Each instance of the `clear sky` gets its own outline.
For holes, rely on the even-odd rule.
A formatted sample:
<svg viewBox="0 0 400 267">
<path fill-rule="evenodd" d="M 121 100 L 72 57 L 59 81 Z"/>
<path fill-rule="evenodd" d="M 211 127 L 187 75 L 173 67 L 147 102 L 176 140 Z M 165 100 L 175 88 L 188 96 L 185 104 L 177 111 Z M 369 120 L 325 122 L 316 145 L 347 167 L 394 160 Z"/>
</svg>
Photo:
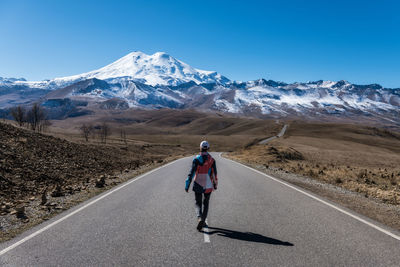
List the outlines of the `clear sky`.
<svg viewBox="0 0 400 267">
<path fill-rule="evenodd" d="M 247 80 L 263 78 L 288 82 L 320 80 L 346 80 L 358 84 L 379 83 L 387 87 L 400 87 L 400 1 L 377 0 L 351 1 L 334 0 L 304 1 L 216 1 L 155 1 L 151 0 L 135 1 L 94 1 L 34 0 L 30 1 L 0 0 L 0 77 L 24 77 L 29 80 L 39 80 L 78 74 L 102 67 L 133 51 L 141 51 L 150 55 L 161 50 L 197 68 L 217 71 L 233 80 Z"/>
</svg>

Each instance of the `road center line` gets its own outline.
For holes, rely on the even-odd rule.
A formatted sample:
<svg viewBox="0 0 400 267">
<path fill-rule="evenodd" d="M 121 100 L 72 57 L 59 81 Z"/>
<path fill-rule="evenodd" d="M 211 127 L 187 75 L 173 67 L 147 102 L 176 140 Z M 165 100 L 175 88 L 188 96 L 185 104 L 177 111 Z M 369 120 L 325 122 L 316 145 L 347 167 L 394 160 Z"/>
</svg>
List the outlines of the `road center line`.
<svg viewBox="0 0 400 267">
<path fill-rule="evenodd" d="M 141 175 L 136 178 L 131 178 L 133 179 L 115 188 L 103 195 L 93 200 L 81 207 L 71 212 L 59 219 L 46 226 L 15 243 L 11 245 L 0 251 L 0 256 L 1 256 L 11 250 L 22 244 L 43 232 L 47 230 L 68 218 L 88 207 L 94 204 L 102 199 L 134 182 L 139 180 L 156 171 L 162 168 L 166 167 L 183 159 L 185 158 L 181 158 L 159 167 Z"/>
<path fill-rule="evenodd" d="M 206 218 L 206 225 L 203 229 L 204 241 L 204 243 L 210 243 L 209 230 L 208 225 L 208 221 Z"/>
<path fill-rule="evenodd" d="M 343 213 L 365 224 L 395 239 L 400 241 L 400 236 L 397 235 L 374 224 L 364 219 L 341 208 L 311 194 L 296 187 L 269 175 L 250 167 L 243 164 L 227 158 L 223 158 L 225 159 L 247 168 L 253 171 L 258 173 L 286 186 L 299 192 L 305 195 L 326 205 L 337 210 L 338 211 Z M 219 155 L 222 159 L 221 153 Z"/>
</svg>

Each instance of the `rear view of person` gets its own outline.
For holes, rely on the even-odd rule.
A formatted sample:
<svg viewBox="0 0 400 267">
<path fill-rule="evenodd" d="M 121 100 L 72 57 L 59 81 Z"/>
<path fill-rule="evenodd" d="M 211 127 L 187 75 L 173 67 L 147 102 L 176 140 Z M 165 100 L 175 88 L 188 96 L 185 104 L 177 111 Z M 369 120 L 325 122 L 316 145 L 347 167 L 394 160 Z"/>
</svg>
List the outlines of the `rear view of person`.
<svg viewBox="0 0 400 267">
<path fill-rule="evenodd" d="M 188 192 L 191 183 L 194 176 L 193 190 L 195 193 L 195 197 L 196 209 L 198 220 L 197 230 L 201 231 L 201 229 L 206 225 L 205 221 L 207 217 L 211 192 L 217 189 L 218 182 L 217 175 L 216 162 L 208 152 L 209 148 L 209 143 L 206 141 L 202 141 L 200 144 L 200 154 L 193 159 L 192 166 L 189 174 L 186 180 L 185 191 Z"/>
</svg>

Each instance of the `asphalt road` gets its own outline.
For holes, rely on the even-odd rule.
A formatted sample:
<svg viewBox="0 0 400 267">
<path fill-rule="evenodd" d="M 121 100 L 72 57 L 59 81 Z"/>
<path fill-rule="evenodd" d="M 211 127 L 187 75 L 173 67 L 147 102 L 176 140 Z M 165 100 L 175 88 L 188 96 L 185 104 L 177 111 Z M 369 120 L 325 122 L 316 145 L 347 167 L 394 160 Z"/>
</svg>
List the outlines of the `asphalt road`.
<svg viewBox="0 0 400 267">
<path fill-rule="evenodd" d="M 261 144 L 265 144 L 269 142 L 274 139 L 282 137 L 285 133 L 287 129 L 288 125 L 285 124 L 279 133 L 275 136 L 270 137 L 263 140 L 258 143 Z"/>
<path fill-rule="evenodd" d="M 219 174 L 219 189 L 212 194 L 210 211 L 208 220 L 209 228 L 203 233 L 197 231 L 193 192 L 185 193 L 184 182 L 193 158 L 184 158 L 129 182 L 84 203 L 32 229 L 15 239 L 0 245 L 0 266 L 7 266 L 178 266 L 199 266 L 203 265 L 228 266 L 400 266 L 400 233 L 353 213 L 345 214 L 346 210 L 321 201 L 255 171 L 214 154 Z"/>
</svg>

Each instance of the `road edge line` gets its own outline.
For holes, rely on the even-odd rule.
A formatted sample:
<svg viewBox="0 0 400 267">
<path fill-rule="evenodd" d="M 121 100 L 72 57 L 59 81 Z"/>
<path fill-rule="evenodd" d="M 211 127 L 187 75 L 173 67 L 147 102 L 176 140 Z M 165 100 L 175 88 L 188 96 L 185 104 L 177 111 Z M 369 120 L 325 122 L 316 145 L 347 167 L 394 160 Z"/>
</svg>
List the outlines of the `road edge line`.
<svg viewBox="0 0 400 267">
<path fill-rule="evenodd" d="M 337 210 L 373 228 L 395 239 L 400 241 L 400 236 L 397 235 L 372 223 L 364 219 L 345 210 L 326 201 L 305 191 L 279 179 L 264 173 L 260 171 L 248 166 L 236 161 L 223 157 L 221 152 L 220 156 L 225 159 L 229 161 L 231 161 L 239 165 L 241 165 L 251 170 L 269 178 L 284 185 L 301 193 L 328 206 Z"/>
<path fill-rule="evenodd" d="M 0 251 L 0 256 L 15 248 L 36 236 L 54 226 L 68 218 L 88 207 L 94 204 L 104 198 L 136 181 L 137 181 L 158 170 L 168 166 L 181 160 L 187 158 L 185 157 L 173 161 L 161 166 L 154 169 L 137 177 L 133 177 L 129 182 L 129 180 L 104 194 L 98 197 L 81 207 L 69 213 L 55 221 L 47 225 L 31 234 L 11 245 L 7 247 Z"/>
</svg>

